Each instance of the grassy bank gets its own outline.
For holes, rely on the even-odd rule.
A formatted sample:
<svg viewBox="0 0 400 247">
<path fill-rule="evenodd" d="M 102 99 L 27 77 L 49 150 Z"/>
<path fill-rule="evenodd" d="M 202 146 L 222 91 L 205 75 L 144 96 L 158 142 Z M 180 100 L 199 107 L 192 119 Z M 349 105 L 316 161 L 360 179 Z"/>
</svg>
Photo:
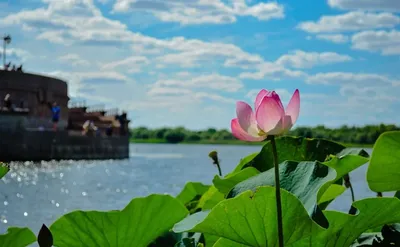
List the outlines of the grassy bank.
<svg viewBox="0 0 400 247">
<path fill-rule="evenodd" d="M 237 140 L 228 129 L 220 129 L 210 128 L 202 130 L 190 130 L 183 127 L 167 127 L 152 129 L 144 127 L 131 128 L 131 132 L 132 142 L 141 143 L 170 143 L 193 144 L 215 144 L 238 145 L 260 145 L 263 143 L 250 143 Z M 313 127 L 301 127 L 301 126 L 291 130 L 287 135 L 294 136 L 298 136 L 331 140 L 343 144 L 348 147 L 356 147 L 371 148 L 381 134 L 390 131 L 400 130 L 400 126 L 380 124 L 378 125 L 352 126 L 343 125 L 343 126 L 336 128 L 328 128 L 322 125 Z"/>
<path fill-rule="evenodd" d="M 198 141 L 183 141 L 178 143 L 181 144 L 213 144 L 232 145 L 263 145 L 263 142 L 245 142 L 238 140 L 202 140 Z M 132 138 L 130 143 L 141 143 L 158 144 L 169 143 L 164 139 L 136 139 Z M 347 143 L 340 143 L 343 145 L 347 147 L 369 148 L 373 148 L 373 144 L 367 144 Z"/>
</svg>

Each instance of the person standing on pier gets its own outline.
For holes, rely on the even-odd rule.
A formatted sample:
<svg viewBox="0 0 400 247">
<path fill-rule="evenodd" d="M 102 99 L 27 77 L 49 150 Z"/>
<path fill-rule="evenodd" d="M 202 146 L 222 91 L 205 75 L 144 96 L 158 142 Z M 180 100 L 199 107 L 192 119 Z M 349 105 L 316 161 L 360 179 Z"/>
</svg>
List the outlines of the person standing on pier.
<svg viewBox="0 0 400 247">
<path fill-rule="evenodd" d="M 57 101 L 56 103 L 55 101 L 51 107 L 52 115 L 53 128 L 55 132 L 57 129 L 57 125 L 59 121 L 60 113 L 60 106 L 57 105 Z"/>
</svg>

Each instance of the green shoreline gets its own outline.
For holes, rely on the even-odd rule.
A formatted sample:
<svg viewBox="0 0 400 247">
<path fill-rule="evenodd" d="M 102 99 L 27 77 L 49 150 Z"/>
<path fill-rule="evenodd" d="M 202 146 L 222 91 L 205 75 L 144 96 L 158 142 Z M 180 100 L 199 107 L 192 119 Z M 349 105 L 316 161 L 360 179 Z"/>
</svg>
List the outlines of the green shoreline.
<svg viewBox="0 0 400 247">
<path fill-rule="evenodd" d="M 245 142 L 238 140 L 215 140 L 217 141 L 209 140 L 202 140 L 198 141 L 191 141 L 193 142 L 183 141 L 175 144 L 204 144 L 204 145 L 208 144 L 229 145 L 262 145 L 265 143 L 261 142 Z M 129 142 L 133 143 L 160 144 L 171 144 L 173 143 L 169 143 L 164 139 L 137 139 L 131 138 Z M 372 148 L 374 144 L 366 144 L 348 143 L 344 143 L 338 142 L 347 147 L 368 148 Z"/>
</svg>

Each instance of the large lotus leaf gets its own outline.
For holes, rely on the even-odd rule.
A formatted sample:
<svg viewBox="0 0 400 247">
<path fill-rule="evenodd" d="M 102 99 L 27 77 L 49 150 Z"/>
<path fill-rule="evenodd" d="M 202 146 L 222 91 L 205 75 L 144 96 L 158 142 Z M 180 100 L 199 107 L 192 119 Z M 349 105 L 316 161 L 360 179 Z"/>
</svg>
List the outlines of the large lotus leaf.
<svg viewBox="0 0 400 247">
<path fill-rule="evenodd" d="M 303 204 L 310 216 L 319 223 L 324 226 L 328 226 L 326 220 L 323 216 L 322 212 L 317 209 L 317 192 L 324 184 L 331 181 L 336 178 L 336 174 L 335 170 L 317 161 L 312 162 L 308 161 L 299 162 L 295 161 L 286 161 L 279 165 L 280 181 L 281 188 L 290 192 L 296 196 Z M 274 169 L 271 169 L 252 177 L 236 185 L 230 192 L 227 197 L 228 198 L 234 197 L 247 190 L 255 191 L 260 186 L 266 185 L 275 186 Z"/>
<path fill-rule="evenodd" d="M 24 247 L 28 246 L 36 241 L 36 237 L 34 233 L 28 228 L 9 227 L 6 234 L 0 235 L 0 247 Z"/>
<path fill-rule="evenodd" d="M 277 244 L 276 209 L 276 203 L 275 188 L 270 186 L 265 186 L 257 188 L 256 192 L 250 191 L 246 191 L 236 197 L 225 200 L 219 203 L 212 209 L 210 213 L 205 212 L 201 212 L 191 215 L 175 225 L 173 229 L 176 232 L 197 232 L 208 233 L 240 243 L 251 246 L 258 247 L 274 246 Z M 316 224 L 309 216 L 301 202 L 292 194 L 285 190 L 281 189 L 283 227 L 285 247 L 313 234 L 316 234 L 323 229 Z"/>
<path fill-rule="evenodd" d="M 198 199 L 208 190 L 210 186 L 209 185 L 205 185 L 199 182 L 188 182 L 180 193 L 176 198 L 182 202 L 182 204 L 186 204 L 191 201 L 194 200 Z"/>
<path fill-rule="evenodd" d="M 50 228 L 54 238 L 54 245 L 59 247 L 102 246 L 126 246 L 145 247 L 157 238 L 165 233 L 177 222 L 184 218 L 189 213 L 179 200 L 168 195 L 158 195 L 154 194 L 146 197 L 133 199 L 122 211 L 117 210 L 108 212 L 90 211 L 74 211 L 63 216 L 54 222 Z"/>
<path fill-rule="evenodd" d="M 276 138 L 276 143 L 278 155 L 278 163 L 281 163 L 287 160 L 300 161 L 324 161 L 328 155 L 337 154 L 346 147 L 338 143 L 322 139 L 315 139 L 285 136 L 283 137 Z M 274 166 L 273 159 L 272 146 L 270 141 L 268 141 L 257 155 L 250 155 L 253 159 L 247 157 L 243 160 L 249 161 L 246 163 L 242 162 L 235 168 L 234 173 L 247 167 L 254 167 L 261 172 L 268 170 Z"/>
<path fill-rule="evenodd" d="M 368 153 L 362 148 L 346 148 L 335 155 L 338 157 L 343 157 L 347 155 L 358 155 L 363 157 L 368 158 L 370 157 Z"/>
<path fill-rule="evenodd" d="M 353 203 L 353 206 L 358 209 L 359 213 L 356 215 L 352 215 L 335 211 L 324 211 L 325 216 L 329 219 L 329 228 L 311 236 L 297 243 L 293 246 L 308 246 L 317 247 L 321 246 L 330 247 L 336 247 L 349 246 L 364 232 L 370 229 L 387 224 L 392 224 L 400 222 L 400 200 L 396 198 L 381 197 L 383 198 L 369 198 L 357 201 Z"/>
<path fill-rule="evenodd" d="M 239 171 L 254 159 L 260 154 L 260 152 L 256 152 L 251 154 L 246 156 L 247 157 L 242 158 L 237 166 L 231 173 L 227 174 L 228 175 L 234 174 L 235 173 Z M 262 150 L 263 149 L 259 150 L 262 151 Z"/>
<path fill-rule="evenodd" d="M 336 178 L 332 181 L 327 183 L 319 190 L 318 195 L 318 199 L 319 201 L 325 192 L 334 181 L 338 180 L 347 174 L 368 162 L 368 158 L 365 157 L 365 153 L 361 152 L 358 152 L 354 149 L 355 152 L 347 151 L 349 152 L 342 152 L 337 155 L 332 155 L 328 161 L 323 162 L 323 164 L 332 168 L 336 170 Z"/>
<path fill-rule="evenodd" d="M 215 186 L 211 186 L 203 195 L 200 199 L 197 206 L 197 209 L 208 210 L 212 208 L 221 201 L 224 200 L 224 195 L 220 192 L 218 190 Z"/>
<path fill-rule="evenodd" d="M 8 164 L 6 163 L 0 162 L 0 179 L 6 175 L 9 171 L 10 169 Z"/>
<path fill-rule="evenodd" d="M 212 246 L 215 247 L 249 247 L 249 245 L 242 244 L 225 238 L 219 238 L 217 242 Z"/>
<path fill-rule="evenodd" d="M 370 189 L 376 192 L 380 192 L 395 191 L 400 190 L 400 131 L 391 131 L 382 134 L 377 140 L 373 148 L 370 163 L 367 172 L 367 179 Z"/>
<path fill-rule="evenodd" d="M 219 176 L 215 176 L 213 180 L 214 185 L 220 192 L 224 194 L 228 194 L 231 189 L 238 183 L 243 181 L 260 173 L 256 168 L 252 167 L 248 167 L 236 173 L 231 174 L 227 176 L 224 178 L 220 178 Z"/>
<path fill-rule="evenodd" d="M 326 203 L 331 201 L 333 200 L 340 195 L 346 190 L 346 187 L 336 184 L 331 184 L 318 200 L 318 204 Z"/>
<path fill-rule="evenodd" d="M 205 246 L 207 247 L 208 246 L 214 246 L 214 244 L 218 241 L 220 237 L 218 236 L 213 235 L 209 234 L 203 234 L 205 242 Z"/>
</svg>

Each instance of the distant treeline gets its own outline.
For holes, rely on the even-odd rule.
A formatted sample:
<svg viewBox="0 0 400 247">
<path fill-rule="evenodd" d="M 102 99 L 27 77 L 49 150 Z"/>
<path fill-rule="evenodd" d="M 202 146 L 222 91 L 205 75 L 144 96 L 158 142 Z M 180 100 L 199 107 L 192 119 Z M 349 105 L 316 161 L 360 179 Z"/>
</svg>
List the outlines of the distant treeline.
<svg viewBox="0 0 400 247">
<path fill-rule="evenodd" d="M 160 143 L 178 143 L 182 142 L 193 143 L 233 143 L 239 141 L 234 137 L 233 137 L 230 131 L 225 129 L 219 130 L 212 128 L 200 131 L 194 131 L 183 128 L 185 127 L 167 128 L 149 129 L 145 127 L 139 127 L 131 130 L 132 141 Z M 381 124 L 379 125 L 367 125 L 362 127 L 348 126 L 344 125 L 338 128 L 328 128 L 324 126 L 308 127 L 298 127 L 290 131 L 289 135 L 296 136 L 300 136 L 312 138 L 323 138 L 333 140 L 338 142 L 356 144 L 373 144 L 379 136 L 381 134 L 387 131 L 399 130 L 400 128 L 394 125 L 389 125 Z"/>
</svg>

